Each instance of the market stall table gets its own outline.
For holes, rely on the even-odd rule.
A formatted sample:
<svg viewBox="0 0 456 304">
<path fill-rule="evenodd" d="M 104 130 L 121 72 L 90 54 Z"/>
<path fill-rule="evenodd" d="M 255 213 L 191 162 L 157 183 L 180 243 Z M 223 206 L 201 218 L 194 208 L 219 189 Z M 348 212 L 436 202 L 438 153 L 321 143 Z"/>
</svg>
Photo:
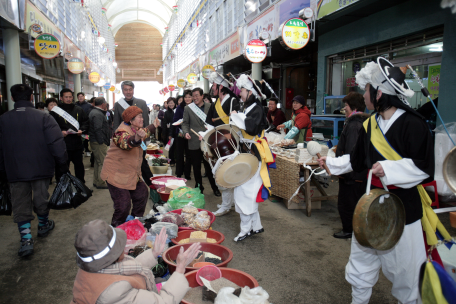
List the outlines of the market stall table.
<svg viewBox="0 0 456 304">
<path fill-rule="evenodd" d="M 277 154 L 276 161 L 277 169 L 270 169 L 270 177 L 272 186 L 271 190 L 273 195 L 283 198 L 285 206 L 289 209 L 306 209 L 308 216 L 311 216 L 311 212 L 312 208 L 317 209 L 321 209 L 321 201 L 326 200 L 336 200 L 338 196 L 337 195 L 329 196 L 317 180 L 312 176 L 311 180 L 303 185 L 300 189 L 300 191 L 305 199 L 303 200 L 297 195 L 290 201 L 290 199 L 302 182 L 299 182 L 301 170 L 304 174 L 304 181 L 308 179 L 310 174 L 310 170 L 297 163 L 294 158 L 285 157 Z M 321 195 L 322 196 L 314 196 L 315 192 L 311 193 L 312 184 Z M 313 169 L 319 168 L 317 163 L 313 163 L 309 165 Z"/>
</svg>

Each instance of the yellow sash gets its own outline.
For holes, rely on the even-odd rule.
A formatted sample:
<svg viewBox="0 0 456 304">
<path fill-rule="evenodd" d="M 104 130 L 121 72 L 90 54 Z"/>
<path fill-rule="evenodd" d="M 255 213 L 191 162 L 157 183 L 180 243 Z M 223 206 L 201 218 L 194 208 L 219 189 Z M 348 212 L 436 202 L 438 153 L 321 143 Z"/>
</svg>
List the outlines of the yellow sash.
<svg viewBox="0 0 456 304">
<path fill-rule="evenodd" d="M 229 124 L 229 118 L 227 114 L 224 111 L 222 107 L 220 99 L 217 99 L 215 106 L 216 111 L 218 115 L 225 124 Z"/>
<path fill-rule="evenodd" d="M 438 217 L 433 210 L 431 206 L 432 201 L 422 185 L 417 186 L 420 196 L 423 209 L 423 215 L 421 220 L 423 229 L 425 232 L 428 245 L 432 246 L 437 244 L 436 229 L 441 233 L 445 240 L 451 240 L 451 237 L 439 220 Z M 403 159 L 391 146 L 383 134 L 379 127 L 377 127 L 377 122 L 374 114 L 362 124 L 367 132 L 368 129 L 369 121 L 371 122 L 371 142 L 375 148 L 385 159 L 397 161 Z"/>
<path fill-rule="evenodd" d="M 260 155 L 261 160 L 261 164 L 260 175 L 262 179 L 264 187 L 271 193 L 270 189 L 271 185 L 267 164 L 274 161 L 272 154 L 270 150 L 267 142 L 264 138 L 264 129 L 262 132 L 260 137 L 256 135 L 252 136 L 247 133 L 243 130 L 241 130 L 244 138 L 255 141 L 255 145 L 257 148 Z"/>
</svg>

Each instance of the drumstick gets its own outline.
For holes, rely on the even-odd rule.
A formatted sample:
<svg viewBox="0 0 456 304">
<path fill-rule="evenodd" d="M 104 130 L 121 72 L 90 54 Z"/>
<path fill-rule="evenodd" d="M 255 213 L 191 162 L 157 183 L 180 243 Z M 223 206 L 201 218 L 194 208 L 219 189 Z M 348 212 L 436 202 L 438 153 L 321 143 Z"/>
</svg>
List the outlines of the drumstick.
<svg viewBox="0 0 456 304">
<path fill-rule="evenodd" d="M 199 137 L 200 135 L 201 137 L 201 135 L 192 129 L 190 129 L 193 133 Z"/>
<path fill-rule="evenodd" d="M 193 133 L 197 135 L 198 137 L 201 136 L 201 135 L 192 129 L 190 129 Z M 209 144 L 203 139 L 205 138 L 200 139 L 209 146 Z"/>
<path fill-rule="evenodd" d="M 214 122 L 221 119 L 226 118 L 231 116 L 228 115 L 226 115 L 221 117 L 215 118 L 213 118 L 212 121 Z"/>
</svg>

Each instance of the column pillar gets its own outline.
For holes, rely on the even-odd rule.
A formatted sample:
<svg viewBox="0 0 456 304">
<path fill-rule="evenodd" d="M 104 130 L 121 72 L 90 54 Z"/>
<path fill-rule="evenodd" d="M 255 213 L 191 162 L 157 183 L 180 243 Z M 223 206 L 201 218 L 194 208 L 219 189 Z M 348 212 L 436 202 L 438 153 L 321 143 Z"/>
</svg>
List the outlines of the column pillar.
<svg viewBox="0 0 456 304">
<path fill-rule="evenodd" d="M 107 90 L 104 92 L 106 92 L 104 98 L 105 96 L 105 101 L 106 99 L 108 106 L 110 103 L 110 97 L 111 97 L 109 93 L 111 91 Z"/>
<path fill-rule="evenodd" d="M 78 101 L 77 97 L 77 93 L 82 92 L 81 79 L 81 74 L 75 74 L 73 75 L 74 83 L 74 99 L 76 103 Z"/>
<path fill-rule="evenodd" d="M 7 88 L 8 110 L 14 110 L 14 104 L 11 97 L 10 89 L 13 85 L 18 84 L 22 84 L 21 62 L 20 57 L 20 51 L 19 34 L 18 30 L 12 29 L 3 29 L 3 47 L 5 59 L 5 64 L 6 78 Z"/>
<path fill-rule="evenodd" d="M 262 79 L 262 63 L 252 63 L 252 78 L 255 80 L 261 81 Z"/>
<path fill-rule="evenodd" d="M 205 78 L 204 79 L 204 93 L 209 93 L 209 80 Z"/>
</svg>

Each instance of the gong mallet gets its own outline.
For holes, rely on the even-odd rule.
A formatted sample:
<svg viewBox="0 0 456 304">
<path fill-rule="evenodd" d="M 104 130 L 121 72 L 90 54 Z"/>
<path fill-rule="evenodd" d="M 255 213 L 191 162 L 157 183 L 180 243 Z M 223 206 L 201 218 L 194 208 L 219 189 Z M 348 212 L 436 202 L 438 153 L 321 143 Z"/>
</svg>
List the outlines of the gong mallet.
<svg viewBox="0 0 456 304">
<path fill-rule="evenodd" d="M 307 150 L 309 154 L 313 156 L 318 156 L 316 157 L 321 158 L 321 153 L 320 155 L 321 149 L 321 147 L 319 143 L 314 141 L 311 141 L 307 143 Z M 326 164 L 325 162 L 323 165 L 323 166 L 327 173 L 327 174 L 331 176 L 331 173 L 329 169 Z"/>
</svg>

